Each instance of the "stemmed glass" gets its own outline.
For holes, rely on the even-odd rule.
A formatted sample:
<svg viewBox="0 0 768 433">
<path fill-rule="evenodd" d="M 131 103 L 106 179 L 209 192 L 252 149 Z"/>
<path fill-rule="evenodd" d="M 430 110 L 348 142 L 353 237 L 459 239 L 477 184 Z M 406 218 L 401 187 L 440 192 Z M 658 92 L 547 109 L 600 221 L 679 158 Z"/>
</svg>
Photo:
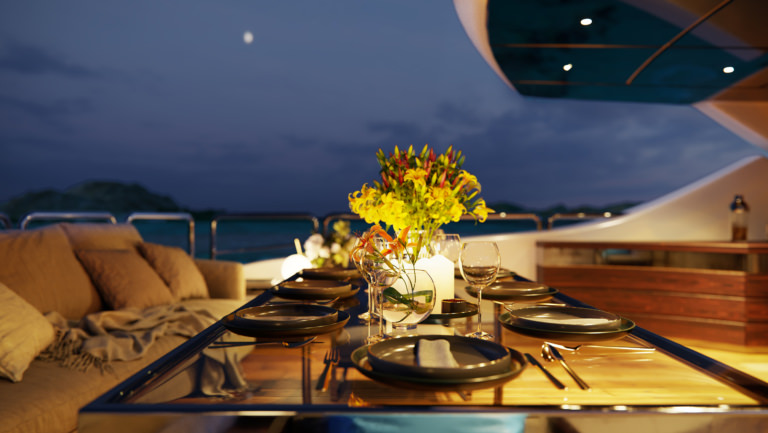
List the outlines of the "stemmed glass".
<svg viewBox="0 0 768 433">
<path fill-rule="evenodd" d="M 365 252 L 362 246 L 362 238 L 357 238 L 351 253 L 350 258 L 353 263 L 367 284 L 367 288 L 366 290 L 368 297 L 368 310 L 358 315 L 359 320 L 370 321 L 377 315 L 374 310 L 373 293 L 371 280 L 369 274 L 362 269 L 361 262 Z"/>
<path fill-rule="evenodd" d="M 500 265 L 500 256 L 498 248 L 495 242 L 479 241 L 467 242 L 462 245 L 460 256 L 460 267 L 463 278 L 477 291 L 477 296 L 478 322 L 476 331 L 466 336 L 488 340 L 493 340 L 493 335 L 482 331 L 482 321 L 481 312 L 482 290 L 494 282 L 498 273 Z"/>
<path fill-rule="evenodd" d="M 453 234 L 439 233 L 434 236 L 432 243 L 435 253 L 442 255 L 450 260 L 455 264 L 458 262 L 461 250 L 461 242 L 459 234 Z"/>
<path fill-rule="evenodd" d="M 369 239 L 370 245 L 375 252 L 364 249 L 360 256 L 360 270 L 369 284 L 369 301 L 373 300 L 373 303 L 369 304 L 369 311 L 374 315 L 378 304 L 379 326 L 379 331 L 377 335 L 369 335 L 367 341 L 370 344 L 384 339 L 384 323 L 381 307 L 381 289 L 390 286 L 398 279 L 398 273 L 396 269 L 390 269 L 391 263 L 386 258 L 381 256 L 380 252 L 388 250 L 389 242 L 381 236 L 374 236 Z"/>
</svg>

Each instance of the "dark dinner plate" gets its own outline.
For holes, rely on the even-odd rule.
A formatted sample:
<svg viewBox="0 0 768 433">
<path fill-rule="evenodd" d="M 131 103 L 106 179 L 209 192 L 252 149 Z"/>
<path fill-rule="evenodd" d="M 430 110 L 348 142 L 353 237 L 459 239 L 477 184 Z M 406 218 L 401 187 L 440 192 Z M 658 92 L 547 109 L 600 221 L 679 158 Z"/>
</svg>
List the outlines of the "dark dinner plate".
<svg viewBox="0 0 768 433">
<path fill-rule="evenodd" d="M 629 333 L 635 326 L 634 322 L 623 317 L 616 326 L 609 329 L 574 331 L 551 329 L 551 327 L 529 326 L 517 324 L 509 311 L 499 315 L 499 320 L 502 326 L 517 333 L 531 337 L 553 341 L 582 342 L 608 341 L 620 338 Z"/>
<path fill-rule="evenodd" d="M 350 317 L 348 313 L 343 311 L 338 311 L 337 316 L 335 321 L 331 323 L 292 328 L 268 327 L 253 326 L 249 321 L 242 320 L 235 314 L 230 314 L 221 319 L 222 325 L 232 332 L 237 334 L 251 337 L 274 338 L 278 339 L 282 338 L 305 337 L 325 334 L 339 329 L 345 326 Z"/>
<path fill-rule="evenodd" d="M 444 323 L 452 319 L 463 318 L 473 316 L 477 314 L 477 305 L 474 303 L 466 302 L 462 304 L 461 311 L 448 312 L 444 313 L 432 313 L 421 323 L 428 324 L 439 324 Z"/>
<path fill-rule="evenodd" d="M 510 310 L 511 320 L 516 324 L 531 328 L 550 330 L 569 331 L 578 332 L 589 331 L 612 330 L 617 328 L 621 322 L 621 316 L 597 309 L 566 306 L 532 306 Z"/>
<path fill-rule="evenodd" d="M 497 279 L 508 278 L 513 277 L 518 274 L 515 272 L 504 268 L 500 268 L 497 274 Z M 455 266 L 454 273 L 455 279 L 463 279 L 463 275 L 461 273 L 461 269 Z"/>
<path fill-rule="evenodd" d="M 504 302 L 536 302 L 548 300 L 558 293 L 557 289 L 539 283 L 522 281 L 504 281 L 497 282 L 483 289 L 482 294 L 483 299 Z M 466 290 L 469 295 L 477 297 L 477 289 L 467 285 Z"/>
<path fill-rule="evenodd" d="M 441 379 L 470 378 L 490 376 L 504 373 L 509 370 L 512 360 L 510 353 L 505 347 L 490 341 L 460 336 L 449 336 L 437 335 L 429 336 L 423 335 L 388 339 L 368 346 L 368 361 L 375 371 L 395 374 L 399 376 Z M 426 367 L 418 364 L 418 347 L 426 340 L 443 340 L 448 342 L 450 347 L 450 353 L 458 363 L 459 367 Z"/>
<path fill-rule="evenodd" d="M 270 291 L 275 295 L 286 299 L 303 300 L 328 300 L 338 298 L 345 298 L 353 296 L 359 291 L 358 287 L 347 282 L 331 280 L 318 280 L 303 279 L 297 280 L 287 281 L 271 288 Z"/>
<path fill-rule="evenodd" d="M 508 348 L 512 362 L 507 370 L 499 374 L 466 378 L 457 377 L 447 378 L 436 378 L 404 376 L 387 372 L 377 371 L 373 369 L 368 361 L 368 346 L 362 346 L 354 351 L 350 357 L 355 366 L 362 374 L 371 379 L 393 387 L 429 391 L 466 391 L 500 386 L 516 377 L 525 369 L 526 363 L 521 352 Z"/>
<path fill-rule="evenodd" d="M 279 328 L 283 329 L 300 328 L 330 324 L 336 322 L 338 313 L 335 309 L 320 305 L 304 304 L 275 304 L 246 308 L 239 310 L 235 313 L 236 320 L 246 326 L 253 328 Z"/>
<path fill-rule="evenodd" d="M 299 273 L 306 278 L 318 279 L 345 280 L 358 278 L 362 277 L 360 273 L 356 268 L 306 268 Z"/>
</svg>

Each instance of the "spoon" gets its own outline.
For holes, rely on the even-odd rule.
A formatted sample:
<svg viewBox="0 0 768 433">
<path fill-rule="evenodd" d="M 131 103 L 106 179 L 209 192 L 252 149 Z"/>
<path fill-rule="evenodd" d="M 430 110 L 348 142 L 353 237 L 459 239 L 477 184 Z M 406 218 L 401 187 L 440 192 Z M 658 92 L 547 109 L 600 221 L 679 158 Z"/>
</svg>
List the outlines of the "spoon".
<svg viewBox="0 0 768 433">
<path fill-rule="evenodd" d="M 543 343 L 541 353 L 543 358 L 550 362 L 559 361 L 563 367 L 573 379 L 574 379 L 581 389 L 586 390 L 590 390 L 590 386 L 580 378 L 565 361 L 564 359 L 557 349 L 547 343 Z"/>
<path fill-rule="evenodd" d="M 552 343 L 547 342 L 550 345 L 562 349 L 574 352 L 578 352 L 582 348 L 606 349 L 611 350 L 619 350 L 629 352 L 640 352 L 645 353 L 650 352 L 654 352 L 656 348 L 644 347 L 638 347 L 616 346 L 607 346 L 587 344 L 581 344 L 574 346 L 565 346 L 560 344 Z"/>
</svg>

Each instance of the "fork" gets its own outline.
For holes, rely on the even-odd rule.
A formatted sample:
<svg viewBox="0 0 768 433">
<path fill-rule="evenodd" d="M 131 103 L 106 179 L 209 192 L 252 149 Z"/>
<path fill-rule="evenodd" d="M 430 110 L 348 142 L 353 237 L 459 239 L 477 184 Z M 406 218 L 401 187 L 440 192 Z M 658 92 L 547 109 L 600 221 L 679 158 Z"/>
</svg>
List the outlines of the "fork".
<svg viewBox="0 0 768 433">
<path fill-rule="evenodd" d="M 328 373 L 332 365 L 338 364 L 339 360 L 339 349 L 335 347 L 326 353 L 324 359 L 325 367 L 318 379 L 316 386 L 316 390 L 326 391 L 328 387 L 329 380 Z"/>
<path fill-rule="evenodd" d="M 287 348 L 297 348 L 311 343 L 315 343 L 316 336 L 314 336 L 305 340 L 289 342 L 283 341 L 229 341 L 215 342 L 210 344 L 209 348 L 228 348 L 246 346 L 275 345 L 281 345 Z"/>
</svg>

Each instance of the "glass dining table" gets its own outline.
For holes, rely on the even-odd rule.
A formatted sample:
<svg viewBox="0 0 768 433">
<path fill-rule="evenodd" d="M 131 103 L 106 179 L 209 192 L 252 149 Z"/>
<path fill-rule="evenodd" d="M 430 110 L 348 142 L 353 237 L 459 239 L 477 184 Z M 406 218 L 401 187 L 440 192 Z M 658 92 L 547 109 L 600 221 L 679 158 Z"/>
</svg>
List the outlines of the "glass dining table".
<svg viewBox="0 0 768 433">
<path fill-rule="evenodd" d="M 768 383 L 639 327 L 630 327 L 610 341 L 581 341 L 575 336 L 559 342 L 558 336 L 506 326 L 509 313 L 501 301 L 484 301 L 483 327 L 513 355 L 510 370 L 487 379 L 403 378 L 398 374 L 374 370 L 368 361 L 365 340 L 379 329 L 357 317 L 368 308 L 366 290 L 360 290 L 331 304 L 339 312 L 334 326 L 319 326 L 319 336 L 283 334 L 271 344 L 237 344 L 271 341 L 231 331 L 228 315 L 80 410 L 78 430 L 82 433 L 109 431 L 195 431 L 218 432 L 259 431 L 382 431 L 414 430 L 519 432 L 646 431 L 768 431 Z M 416 329 L 421 338 L 455 338 L 475 328 L 475 315 L 446 313 L 429 318 Z M 282 299 L 268 289 L 249 300 L 242 308 L 310 302 Z M 566 365 L 548 359 L 541 351 L 545 342 L 555 342 Z M 589 308 L 577 300 L 558 292 L 546 303 Z M 454 280 L 456 297 L 474 302 L 461 279 Z M 583 390 L 566 370 L 567 366 L 590 386 Z M 362 280 L 351 281 L 364 288 Z"/>
</svg>

